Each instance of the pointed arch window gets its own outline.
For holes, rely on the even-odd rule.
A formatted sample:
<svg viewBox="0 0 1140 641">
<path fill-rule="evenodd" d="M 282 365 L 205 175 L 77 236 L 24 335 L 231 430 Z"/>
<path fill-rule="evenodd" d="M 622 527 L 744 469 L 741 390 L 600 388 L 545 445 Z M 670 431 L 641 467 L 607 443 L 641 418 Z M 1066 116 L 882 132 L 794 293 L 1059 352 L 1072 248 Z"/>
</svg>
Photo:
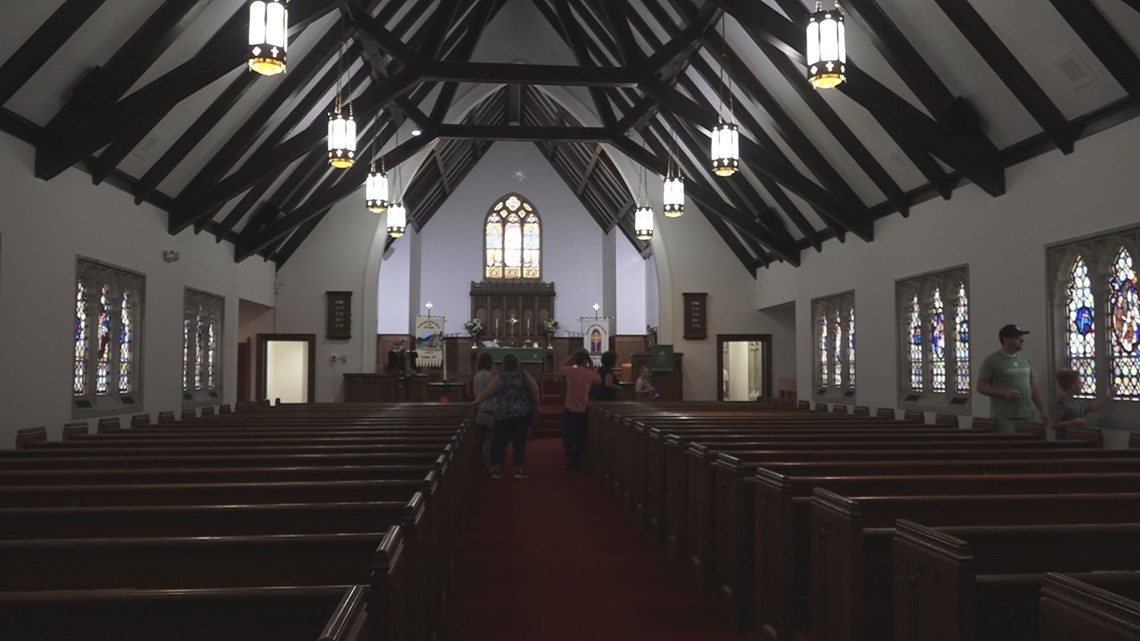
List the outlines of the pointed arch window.
<svg viewBox="0 0 1140 641">
<path fill-rule="evenodd" d="M 1054 369 L 1067 368 L 1081 373 L 1082 383 L 1078 396 L 1091 399 L 1114 390 L 1113 398 L 1117 401 L 1095 416 L 1096 424 L 1103 427 L 1130 426 L 1140 419 L 1140 347 L 1140 294 L 1137 290 L 1136 257 L 1140 252 L 1140 225 L 1052 246 L 1048 250 L 1048 268 L 1052 285 L 1050 289 L 1050 364 Z M 1051 389 L 1050 393 L 1055 397 L 1058 391 Z"/>
<path fill-rule="evenodd" d="M 221 349 L 224 324 L 225 298 L 186 287 L 184 291 L 182 389 L 184 407 L 215 403 L 222 395 L 221 382 L 222 353 Z"/>
<path fill-rule="evenodd" d="M 143 292 L 145 281 L 142 275 L 88 259 L 78 258 L 75 296 L 72 379 L 72 417 L 81 418 L 105 414 L 122 413 L 126 407 L 141 405 L 141 329 L 143 314 Z"/>
<path fill-rule="evenodd" d="M 967 267 L 961 267 L 900 280 L 896 284 L 896 300 L 898 305 L 899 369 L 898 397 L 900 408 L 965 413 L 969 411 L 970 365 L 968 325 L 969 321 Z"/>
<path fill-rule="evenodd" d="M 816 351 L 816 367 L 815 378 L 819 386 L 814 395 L 821 400 L 825 398 L 850 399 L 855 395 L 855 337 L 854 294 L 850 292 L 825 298 L 815 299 L 812 304 Z"/>
<path fill-rule="evenodd" d="M 484 224 L 484 277 L 488 280 L 502 279 L 509 280 L 541 280 L 541 219 L 531 203 L 518 194 L 508 194 L 497 201 L 486 216 Z"/>
</svg>

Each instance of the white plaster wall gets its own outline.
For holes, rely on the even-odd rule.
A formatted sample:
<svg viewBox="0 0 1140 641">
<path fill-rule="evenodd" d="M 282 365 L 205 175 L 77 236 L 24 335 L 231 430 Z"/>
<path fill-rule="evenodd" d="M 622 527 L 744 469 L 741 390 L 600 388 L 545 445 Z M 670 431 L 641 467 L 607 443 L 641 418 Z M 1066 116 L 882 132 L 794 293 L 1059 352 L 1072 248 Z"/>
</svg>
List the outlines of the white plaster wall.
<svg viewBox="0 0 1140 641">
<path fill-rule="evenodd" d="M 644 334 L 648 323 L 646 314 L 647 306 L 647 268 L 651 266 L 636 250 L 620 232 L 616 230 L 610 233 L 616 236 L 616 334 Z"/>
<path fill-rule="evenodd" d="M 135 206 L 130 195 L 109 185 L 93 186 L 88 175 L 72 168 L 47 183 L 33 178 L 34 149 L 6 135 L 0 135 L 0 179 L 4 196 L 0 203 L 0 322 L 4 337 L 0 344 L 0 406 L 5 410 L 0 422 L 0 447 L 10 447 L 17 429 L 42 425 L 48 427 L 50 438 L 58 438 L 62 424 L 71 420 L 71 399 L 76 255 L 92 258 L 146 275 L 143 343 L 143 378 L 144 410 L 152 415 L 181 408 L 182 313 L 184 288 L 188 286 L 226 298 L 222 402 L 232 403 L 235 397 L 239 298 L 273 306 L 273 265 L 256 258 L 235 265 L 230 243 L 217 244 L 211 235 L 195 236 L 190 229 L 174 237 L 167 234 L 167 214 L 149 205 Z M 166 248 L 180 252 L 180 261 L 166 264 L 161 255 Z"/>
<path fill-rule="evenodd" d="M 409 316 L 410 312 L 408 295 L 411 263 L 410 259 L 411 251 L 398 251 L 397 245 L 393 245 L 382 260 L 379 272 L 378 301 L 379 301 L 377 334 L 410 333 Z M 409 228 L 407 234 L 409 243 L 414 230 Z"/>
<path fill-rule="evenodd" d="M 1140 221 L 1134 194 L 1137 167 L 1140 163 L 1140 120 L 1134 120 L 1078 142 L 1075 153 L 1066 156 L 1054 151 L 1007 170 L 1007 194 L 994 199 L 971 185 L 956 190 L 951 201 L 935 200 L 913 207 L 909 220 L 893 215 L 875 225 L 875 242 L 868 244 L 853 238 L 844 243 L 827 242 L 822 253 L 804 252 L 802 267 L 795 269 L 782 264 L 759 270 L 755 288 L 758 307 L 794 302 L 796 306 L 796 369 L 801 398 L 811 389 L 812 353 L 809 303 L 814 298 L 852 289 L 855 293 L 857 328 L 857 403 L 876 407 L 895 407 L 897 370 L 894 289 L 896 279 L 956 265 L 969 264 L 971 329 L 971 364 L 975 378 L 983 358 L 999 347 L 996 332 L 1004 323 L 1016 323 L 1033 332 L 1026 340 L 1025 352 L 1034 363 L 1042 388 L 1051 390 L 1047 353 L 1045 246 Z M 971 412 L 979 417 L 989 415 L 988 398 L 975 393 Z"/>
<path fill-rule="evenodd" d="M 555 317 L 565 329 L 577 329 L 578 317 L 593 314 L 591 304 L 601 302 L 603 282 L 603 232 L 533 144 L 499 142 L 492 147 L 421 231 L 420 303 L 433 302 L 433 313 L 447 317 L 447 333 L 463 333 L 462 325 L 470 316 L 470 285 L 472 280 L 482 280 L 482 225 L 487 212 L 505 193 L 518 192 L 533 204 L 542 220 L 542 280 L 555 283 Z M 521 182 L 513 176 L 518 169 L 527 175 Z M 398 241 L 395 248 L 396 253 L 408 250 Z"/>
</svg>

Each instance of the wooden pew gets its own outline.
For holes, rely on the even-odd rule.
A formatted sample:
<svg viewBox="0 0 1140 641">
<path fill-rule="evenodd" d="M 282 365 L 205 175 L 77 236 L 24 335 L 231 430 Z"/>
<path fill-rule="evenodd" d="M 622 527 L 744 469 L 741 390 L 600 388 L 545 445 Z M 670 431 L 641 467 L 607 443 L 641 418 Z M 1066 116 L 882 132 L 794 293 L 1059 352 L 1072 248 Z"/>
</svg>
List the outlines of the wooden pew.
<svg viewBox="0 0 1140 641">
<path fill-rule="evenodd" d="M 27 448 L 34 444 L 47 442 L 47 434 L 46 427 L 39 427 L 18 429 L 14 446 L 18 450 Z"/>
<path fill-rule="evenodd" d="M 920 520 L 932 526 L 1090 523 L 1131 522 L 1140 514 L 1140 494 L 1052 494 L 953 496 L 844 497 L 822 488 L 816 488 L 811 503 L 811 516 L 808 531 L 813 533 L 810 544 L 811 624 L 813 641 L 886 641 L 892 638 L 891 601 L 892 592 L 891 549 L 895 522 L 901 518 Z"/>
<path fill-rule="evenodd" d="M 0 619 L 4 624 L 5 638 L 22 641 L 196 641 L 252 641 L 256 639 L 273 639 L 277 641 L 366 641 L 369 622 L 366 608 L 367 586 L 313 586 L 292 587 L 178 590 L 111 590 L 14 592 L 0 593 Z"/>
<path fill-rule="evenodd" d="M 928 527 L 906 520 L 899 520 L 893 545 L 894 605 L 894 638 L 898 641 L 945 641 L 965 639 L 1015 641 L 1037 641 L 1039 595 L 1047 572 L 1069 573 L 1082 580 L 1095 579 L 1099 571 L 1140 569 L 1140 523 L 1114 524 Z"/>
<path fill-rule="evenodd" d="M 1051 573 L 1046 575 L 1040 598 L 1039 641 L 1140 641 L 1140 574 L 1132 572 L 1099 573 L 1095 586 L 1070 575 Z"/>
<path fill-rule="evenodd" d="M 763 468 L 757 471 L 755 484 L 756 504 L 754 537 L 756 625 L 761 639 L 792 640 L 795 628 L 807 628 L 810 617 L 806 598 L 809 593 L 809 520 L 811 497 L 815 488 L 822 487 L 842 496 L 899 496 L 922 495 L 1102 493 L 1140 492 L 1140 473 L 1010 474 L 789 477 Z"/>
</svg>

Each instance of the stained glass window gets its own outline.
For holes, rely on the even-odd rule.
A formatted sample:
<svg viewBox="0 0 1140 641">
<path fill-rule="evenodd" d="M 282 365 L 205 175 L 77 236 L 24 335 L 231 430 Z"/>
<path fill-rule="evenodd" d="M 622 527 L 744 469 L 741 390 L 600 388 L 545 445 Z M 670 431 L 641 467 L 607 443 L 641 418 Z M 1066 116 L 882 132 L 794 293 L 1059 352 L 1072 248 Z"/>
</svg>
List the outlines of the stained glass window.
<svg viewBox="0 0 1140 641">
<path fill-rule="evenodd" d="M 108 408 L 123 409 L 123 403 L 138 403 L 141 386 L 139 360 L 144 278 L 140 275 L 84 259 L 77 259 L 75 333 L 73 339 L 73 395 L 76 399 L 75 412 L 80 417 L 84 411 L 101 411 Z"/>
<path fill-rule="evenodd" d="M 192 404 L 202 404 L 214 401 L 221 385 L 221 350 L 225 301 L 223 297 L 187 288 L 184 295 L 183 340 L 184 363 L 183 368 L 183 383 L 184 399 Z"/>
<path fill-rule="evenodd" d="M 517 195 L 511 194 L 496 203 L 487 217 L 484 226 L 485 264 L 485 279 L 541 279 L 541 223 L 532 205 Z"/>
<path fill-rule="evenodd" d="M 923 340 L 921 320 L 921 312 L 918 295 L 916 293 L 912 298 L 910 310 L 910 339 L 909 343 L 910 361 L 910 372 L 911 388 L 916 391 L 923 391 Z"/>
<path fill-rule="evenodd" d="M 930 304 L 930 338 L 931 360 L 931 389 L 936 392 L 945 392 L 947 383 L 946 378 L 946 344 L 944 310 L 941 295 L 941 290 L 936 287 L 933 292 Z"/>
<path fill-rule="evenodd" d="M 818 373 L 817 379 L 821 388 L 842 390 L 846 392 L 854 390 L 855 372 L 855 333 L 853 296 L 850 293 L 813 301 L 814 319 L 818 340 L 816 344 Z"/>
<path fill-rule="evenodd" d="M 955 386 L 957 391 L 964 392 L 970 389 L 969 328 L 968 300 L 965 283 L 959 281 L 955 305 L 955 351 L 956 379 Z"/>
<path fill-rule="evenodd" d="M 1124 399 L 1140 399 L 1140 300 L 1137 293 L 1136 276 L 1131 256 L 1122 246 L 1116 253 L 1112 265 L 1109 287 L 1110 332 L 1109 343 L 1109 368 L 1116 397 Z"/>
<path fill-rule="evenodd" d="M 77 286 L 75 321 L 73 382 L 73 394 L 77 396 L 84 396 L 87 391 L 88 334 L 87 330 L 88 318 L 86 298 L 84 284 L 80 281 Z"/>
<path fill-rule="evenodd" d="M 828 323 L 826 314 L 821 314 L 819 319 L 820 331 L 820 343 L 819 347 L 820 367 L 820 383 L 824 386 L 828 386 L 828 366 L 829 362 L 828 355 L 829 347 L 828 336 Z"/>
<path fill-rule="evenodd" d="M 949 396 L 968 394 L 970 378 L 967 281 L 967 270 L 963 267 L 925 275 L 899 282 L 896 291 L 899 308 L 898 325 L 900 343 L 899 362 L 899 399 L 905 405 L 923 406 L 940 411 L 945 407 Z"/>
<path fill-rule="evenodd" d="M 1074 260 L 1070 270 L 1066 295 L 1067 328 L 1065 334 L 1065 348 L 1068 367 L 1082 374 L 1082 388 L 1079 396 L 1091 398 L 1096 394 L 1096 378 L 1095 305 L 1087 263 L 1079 254 Z"/>
</svg>

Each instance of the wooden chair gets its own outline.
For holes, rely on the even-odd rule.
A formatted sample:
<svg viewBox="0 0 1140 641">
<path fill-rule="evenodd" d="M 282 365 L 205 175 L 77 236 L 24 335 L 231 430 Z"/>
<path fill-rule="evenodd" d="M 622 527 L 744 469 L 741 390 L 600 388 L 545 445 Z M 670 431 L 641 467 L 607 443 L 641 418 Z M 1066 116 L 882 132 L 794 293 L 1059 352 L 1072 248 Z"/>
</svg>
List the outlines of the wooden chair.
<svg viewBox="0 0 1140 641">
<path fill-rule="evenodd" d="M 173 411 L 162 411 L 158 413 L 158 423 L 163 424 L 172 423 L 176 421 L 175 414 Z"/>
<path fill-rule="evenodd" d="M 868 406 L 855 406 L 853 414 L 856 416 L 870 417 L 870 410 Z"/>
<path fill-rule="evenodd" d="M 66 441 L 70 440 L 76 436 L 89 434 L 89 427 L 86 421 L 81 422 L 71 422 L 64 424 L 62 432 L 62 440 Z"/>
<path fill-rule="evenodd" d="M 959 423 L 956 415 L 938 413 L 935 418 L 935 425 L 948 426 L 957 427 Z"/>
<path fill-rule="evenodd" d="M 884 419 L 895 420 L 896 416 L 896 411 L 892 408 L 885 408 L 881 407 L 877 408 L 875 416 L 878 418 Z"/>
<path fill-rule="evenodd" d="M 20 429 L 17 431 L 15 449 L 26 449 L 30 444 L 37 443 L 47 443 L 47 436 L 46 427 L 41 426 L 37 427 Z"/>
<path fill-rule="evenodd" d="M 130 428 L 144 427 L 150 424 L 149 414 L 143 413 L 145 414 L 137 414 L 132 416 L 130 422 Z"/>
<path fill-rule="evenodd" d="M 113 417 L 106 417 L 100 418 L 97 424 L 97 433 L 103 433 L 118 432 L 122 430 L 121 418 L 117 416 Z"/>
<path fill-rule="evenodd" d="M 923 424 L 925 423 L 925 418 L 924 413 L 920 411 L 915 411 L 909 410 L 904 413 L 904 422 Z"/>
<path fill-rule="evenodd" d="M 184 421 L 196 419 L 197 417 L 196 408 L 184 408 L 181 412 L 181 420 Z"/>
</svg>

